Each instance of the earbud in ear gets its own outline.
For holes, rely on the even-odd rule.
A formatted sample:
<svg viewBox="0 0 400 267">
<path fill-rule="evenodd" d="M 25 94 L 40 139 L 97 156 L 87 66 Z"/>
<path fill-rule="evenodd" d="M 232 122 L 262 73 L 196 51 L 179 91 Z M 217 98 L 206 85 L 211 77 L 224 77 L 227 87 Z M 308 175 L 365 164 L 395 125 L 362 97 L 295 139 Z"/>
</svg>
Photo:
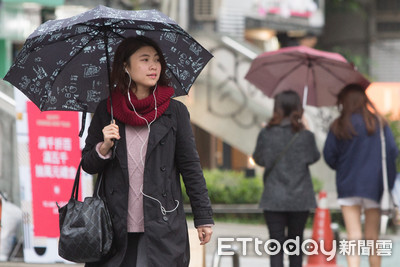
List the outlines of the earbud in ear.
<svg viewBox="0 0 400 267">
<path fill-rule="evenodd" d="M 129 73 L 126 67 L 125 66 L 125 71 L 129 76 Z"/>
</svg>

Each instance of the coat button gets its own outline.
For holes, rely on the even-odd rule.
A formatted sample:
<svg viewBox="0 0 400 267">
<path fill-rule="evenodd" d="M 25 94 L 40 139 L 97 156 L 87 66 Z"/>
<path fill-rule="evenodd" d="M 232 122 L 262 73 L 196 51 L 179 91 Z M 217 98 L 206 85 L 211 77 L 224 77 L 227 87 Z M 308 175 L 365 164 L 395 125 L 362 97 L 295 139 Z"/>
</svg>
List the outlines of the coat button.
<svg viewBox="0 0 400 267">
<path fill-rule="evenodd" d="M 167 142 L 165 140 L 161 140 L 160 143 L 162 145 L 163 145 Z"/>
<path fill-rule="evenodd" d="M 162 166 L 164 167 L 160 167 L 160 170 L 164 172 L 165 170 L 166 172 L 166 167 Z"/>
<path fill-rule="evenodd" d="M 167 216 L 163 216 L 163 220 L 166 221 L 168 221 L 168 217 Z"/>
</svg>

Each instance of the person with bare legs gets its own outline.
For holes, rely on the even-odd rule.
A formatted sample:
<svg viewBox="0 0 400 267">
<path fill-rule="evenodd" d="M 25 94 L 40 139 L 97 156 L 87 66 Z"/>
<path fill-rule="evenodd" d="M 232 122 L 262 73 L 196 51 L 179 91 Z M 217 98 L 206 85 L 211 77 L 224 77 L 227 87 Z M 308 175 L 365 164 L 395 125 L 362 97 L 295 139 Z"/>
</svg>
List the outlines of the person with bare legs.
<svg viewBox="0 0 400 267">
<path fill-rule="evenodd" d="M 338 196 L 338 202 L 341 208 L 347 233 L 347 238 L 349 242 L 355 243 L 356 247 L 347 255 L 347 262 L 349 267 L 360 267 L 360 256 L 357 247 L 362 239 L 368 242 L 373 242 L 374 246 L 379 237 L 381 211 L 379 203 L 383 193 L 382 162 L 380 131 L 382 124 L 386 142 L 386 158 L 389 187 L 392 188 L 396 174 L 396 167 L 395 162 L 398 152 L 393 135 L 384 118 L 378 113 L 360 85 L 350 84 L 343 88 L 338 97 L 338 107 L 341 115 L 332 123 L 324 146 L 323 153 L 326 163 L 332 168 L 336 170 L 336 184 Z M 369 266 L 374 267 L 381 267 L 381 259 L 372 248 L 369 254 Z M 364 227 L 362 226 L 361 215 L 365 215 Z"/>
</svg>

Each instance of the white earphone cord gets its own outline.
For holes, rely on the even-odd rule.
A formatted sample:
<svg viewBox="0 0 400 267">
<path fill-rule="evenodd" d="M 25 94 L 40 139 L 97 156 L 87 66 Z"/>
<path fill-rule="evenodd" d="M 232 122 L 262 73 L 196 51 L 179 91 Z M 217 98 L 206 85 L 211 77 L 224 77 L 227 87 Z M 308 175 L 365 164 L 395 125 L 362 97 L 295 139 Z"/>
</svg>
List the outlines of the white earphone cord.
<svg viewBox="0 0 400 267">
<path fill-rule="evenodd" d="M 163 215 L 167 215 L 165 214 L 168 213 L 175 211 L 178 207 L 179 205 L 179 201 L 177 200 L 175 200 L 176 204 L 175 208 L 174 208 L 170 210 L 166 210 L 163 206 L 161 202 L 157 199 L 144 193 L 142 190 L 143 186 L 143 183 L 140 188 L 140 193 L 141 191 L 142 195 L 147 197 L 159 203 L 161 212 Z"/>
<path fill-rule="evenodd" d="M 150 133 L 150 127 L 152 123 L 156 120 L 157 116 L 157 103 L 155 95 L 155 92 L 157 88 L 157 83 L 153 91 L 153 95 L 155 104 L 155 115 L 153 120 L 149 123 L 146 118 L 145 118 L 138 114 L 131 100 L 129 91 L 128 92 L 128 99 L 134 111 L 137 116 L 145 121 L 148 128 L 148 134 L 145 141 L 144 141 L 140 150 L 140 156 L 141 162 L 144 168 L 143 154 L 143 150 L 144 146 L 148 141 L 148 140 Z M 168 213 L 175 211 L 178 207 L 180 202 L 177 200 L 174 201 L 178 204 L 171 210 L 166 210 L 164 206 L 162 204 L 158 199 L 148 195 L 143 192 L 143 183 L 140 188 L 140 191 L 142 195 L 155 201 L 159 203 L 161 212 L 165 216 L 167 212 Z M 130 74 L 127 72 L 130 78 L 128 89 L 129 90 L 130 90 L 131 78 Z"/>
<path fill-rule="evenodd" d="M 155 95 L 155 91 L 157 88 L 157 84 L 155 88 L 153 91 L 153 95 L 155 103 L 155 115 L 153 120 L 149 123 L 146 118 L 145 118 L 138 114 L 131 100 L 129 92 L 128 93 L 128 99 L 134 111 L 137 116 L 145 121 L 148 128 L 149 133 L 150 135 L 150 127 L 152 123 L 156 120 L 157 116 L 157 104 Z M 143 156 L 143 151 L 144 145 L 147 143 L 149 136 L 148 134 L 145 140 L 142 145 L 140 152 L 140 156 L 143 167 L 144 167 Z"/>
</svg>

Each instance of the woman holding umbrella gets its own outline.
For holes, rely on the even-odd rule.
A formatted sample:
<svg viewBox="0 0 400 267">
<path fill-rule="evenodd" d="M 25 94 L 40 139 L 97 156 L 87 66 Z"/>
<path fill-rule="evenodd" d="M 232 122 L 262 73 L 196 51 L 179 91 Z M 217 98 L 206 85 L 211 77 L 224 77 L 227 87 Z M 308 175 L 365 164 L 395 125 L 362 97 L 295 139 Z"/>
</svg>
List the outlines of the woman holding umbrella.
<svg viewBox="0 0 400 267">
<path fill-rule="evenodd" d="M 86 266 L 189 266 L 189 245 L 185 213 L 183 209 L 180 179 L 181 175 L 191 202 L 195 224 L 201 244 L 205 244 L 211 239 L 213 221 L 210 201 L 194 140 L 187 109 L 181 102 L 171 99 L 174 94 L 174 89 L 169 87 L 165 72 L 166 66 L 161 50 L 151 39 L 144 37 L 131 37 L 124 40 L 116 50 L 111 73 L 111 83 L 114 87 L 112 93 L 112 106 L 109 99 L 100 103 L 90 125 L 83 154 L 83 169 L 92 174 L 101 172 L 104 176 L 105 190 L 104 194 L 112 219 L 115 236 L 112 253 L 101 262 L 87 263 Z M 113 112 L 115 121 L 110 123 L 110 112 Z"/>
<path fill-rule="evenodd" d="M 295 91 L 290 90 L 279 93 L 275 97 L 273 115 L 267 126 L 260 131 L 253 157 L 258 165 L 265 167 L 264 178 L 264 188 L 259 207 L 264 210 L 264 214 L 270 237 L 279 242 L 282 248 L 284 243 L 287 239 L 295 239 L 300 238 L 301 243 L 303 239 L 303 233 L 310 210 L 315 208 L 316 204 L 309 166 L 320 158 L 320 154 L 317 148 L 314 135 L 304 127 L 302 121 L 303 107 L 299 96 Z M 271 267 L 283 267 L 283 248 L 277 253 L 270 256 Z M 302 254 L 289 256 L 290 267 L 302 267 Z"/>
<path fill-rule="evenodd" d="M 398 153 L 394 138 L 390 129 L 384 119 L 377 111 L 368 98 L 363 87 L 357 84 L 351 84 L 344 87 L 339 94 L 337 102 L 340 110 L 340 115 L 332 124 L 326 140 L 323 152 L 325 160 L 330 167 L 336 170 L 336 181 L 338 196 L 338 201 L 341 207 L 348 239 L 357 242 L 363 238 L 374 242 L 373 248 L 375 248 L 375 241 L 379 238 L 380 210 L 380 201 L 383 190 L 381 142 L 380 137 L 380 129 L 382 124 L 386 143 L 386 162 L 389 185 L 390 189 L 393 185 L 396 174 L 395 160 Z M 352 255 L 347 256 L 348 267 L 360 267 L 360 259 L 356 249 Z M 376 255 L 376 251 L 372 251 L 369 258 L 370 266 L 377 267 L 381 266 L 380 256 Z M 361 214 L 364 210 L 365 216 L 364 236 L 362 229 Z"/>
</svg>

